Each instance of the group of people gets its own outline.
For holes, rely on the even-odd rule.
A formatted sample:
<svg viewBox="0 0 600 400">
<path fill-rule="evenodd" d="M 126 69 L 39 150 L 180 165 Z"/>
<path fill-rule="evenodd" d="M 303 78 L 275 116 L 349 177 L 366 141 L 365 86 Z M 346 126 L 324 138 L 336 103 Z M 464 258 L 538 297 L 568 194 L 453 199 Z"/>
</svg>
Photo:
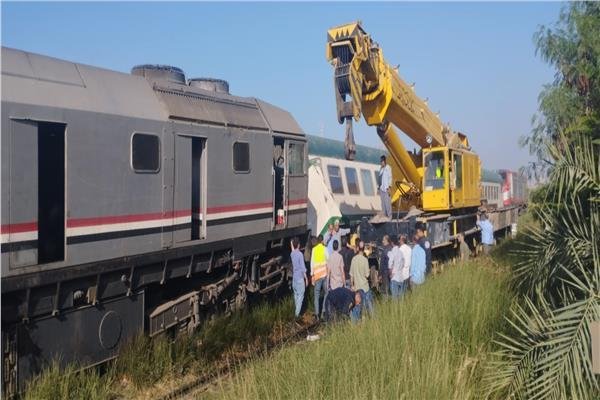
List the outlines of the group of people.
<svg viewBox="0 0 600 400">
<path fill-rule="evenodd" d="M 311 238 L 311 244 L 307 246 L 304 255 L 300 250 L 300 241 L 296 238 L 291 241 L 291 258 L 293 269 L 293 287 L 296 319 L 300 316 L 306 288 L 312 284 L 314 289 L 314 311 L 316 319 L 334 320 L 343 317 L 349 317 L 353 321 L 359 320 L 365 312 L 372 316 L 374 312 L 374 288 L 378 287 L 380 292 L 385 296 L 390 295 L 394 298 L 400 298 L 410 289 L 423 283 L 427 274 L 431 271 L 431 244 L 425 235 L 423 227 L 418 226 L 413 240 L 415 244 L 411 247 L 406 236 L 393 237 L 385 235 L 379 257 L 379 273 L 370 266 L 364 241 L 349 239 L 350 230 L 341 228 L 338 220 L 329 226 L 326 234 Z"/>
<path fill-rule="evenodd" d="M 408 243 L 408 239 L 406 235 L 401 235 L 395 238 L 385 234 L 382 240 L 383 247 L 380 251 L 380 292 L 385 296 L 390 295 L 394 298 L 401 298 L 409 288 L 413 288 L 421 284 L 425 281 L 425 277 L 431 272 L 432 263 L 431 256 L 431 244 L 425 235 L 424 228 L 418 225 L 413 240 L 414 245 L 411 247 Z"/>
</svg>

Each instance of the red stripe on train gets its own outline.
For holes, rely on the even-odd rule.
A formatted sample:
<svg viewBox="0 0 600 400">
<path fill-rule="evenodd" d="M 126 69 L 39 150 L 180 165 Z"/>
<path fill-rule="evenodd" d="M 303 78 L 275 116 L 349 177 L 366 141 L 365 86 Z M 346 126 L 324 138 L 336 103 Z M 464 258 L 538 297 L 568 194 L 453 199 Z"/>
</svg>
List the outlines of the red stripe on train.
<svg viewBox="0 0 600 400">
<path fill-rule="evenodd" d="M 264 203 L 255 203 L 251 204 L 233 205 L 226 206 L 208 207 L 207 210 L 207 214 L 212 214 L 226 212 L 243 211 L 256 209 L 263 208 L 272 207 L 272 202 L 266 202 Z"/>
<path fill-rule="evenodd" d="M 1 234 L 19 233 L 33 231 L 37 231 L 38 228 L 37 221 L 33 222 L 21 223 L 13 224 L 1 225 L 0 230 Z"/>
<path fill-rule="evenodd" d="M 67 227 L 81 227 L 132 222 L 139 222 L 153 220 L 166 219 L 189 216 L 191 215 L 191 210 L 177 210 L 173 212 L 162 212 L 139 214 L 111 216 L 78 218 L 67 219 Z M 262 208 L 273 207 L 271 202 L 209 207 L 206 213 L 211 214 L 227 212 L 244 211 L 249 211 Z M 1 225 L 1 234 L 35 231 L 38 229 L 37 222 L 29 222 L 15 224 Z M 289 200 L 289 205 L 301 204 L 305 203 L 307 199 Z"/>
<path fill-rule="evenodd" d="M 67 219 L 67 227 L 80 227 L 100 225 L 123 223 L 148 221 L 151 220 L 168 219 L 187 216 L 191 216 L 191 210 L 177 210 L 175 211 L 163 212 L 139 214 L 113 216 L 95 217 L 79 218 Z"/>
<path fill-rule="evenodd" d="M 297 199 L 293 200 L 289 200 L 289 205 L 295 205 L 307 203 L 307 199 Z"/>
</svg>

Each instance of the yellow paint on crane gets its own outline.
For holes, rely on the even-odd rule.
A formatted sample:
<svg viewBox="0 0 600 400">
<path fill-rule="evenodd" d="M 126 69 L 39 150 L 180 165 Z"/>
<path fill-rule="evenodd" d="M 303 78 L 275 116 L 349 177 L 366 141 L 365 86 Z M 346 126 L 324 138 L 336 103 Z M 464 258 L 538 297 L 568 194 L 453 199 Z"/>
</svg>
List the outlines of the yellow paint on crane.
<svg viewBox="0 0 600 400">
<path fill-rule="evenodd" d="M 415 94 L 413 87 L 402 80 L 396 70 L 386 62 L 381 48 L 375 43 L 358 22 L 354 22 L 329 29 L 327 37 L 326 57 L 335 69 L 335 81 L 338 122 L 359 120 L 362 115 L 368 125 L 377 126 L 377 131 L 390 156 L 389 160 L 394 180 L 392 201 L 396 208 L 407 209 L 411 205 L 416 205 L 427 211 L 437 211 L 479 206 L 479 174 L 480 164 L 478 156 L 471 151 L 467 138 L 464 134 L 455 132 L 441 122 L 438 116 L 430 110 L 426 103 Z M 419 159 L 407 151 L 393 126 L 398 127 L 422 148 Z"/>
</svg>

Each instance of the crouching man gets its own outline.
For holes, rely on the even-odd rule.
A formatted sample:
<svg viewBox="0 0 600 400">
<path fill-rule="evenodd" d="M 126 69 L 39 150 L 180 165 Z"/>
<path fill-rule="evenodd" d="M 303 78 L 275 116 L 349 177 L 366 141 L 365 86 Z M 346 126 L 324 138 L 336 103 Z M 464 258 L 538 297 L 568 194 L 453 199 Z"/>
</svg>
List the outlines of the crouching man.
<svg viewBox="0 0 600 400">
<path fill-rule="evenodd" d="M 359 291 L 355 292 L 344 287 L 339 287 L 329 292 L 325 302 L 325 320 L 329 322 L 350 317 L 353 322 L 356 322 L 360 317 L 362 297 Z"/>
</svg>

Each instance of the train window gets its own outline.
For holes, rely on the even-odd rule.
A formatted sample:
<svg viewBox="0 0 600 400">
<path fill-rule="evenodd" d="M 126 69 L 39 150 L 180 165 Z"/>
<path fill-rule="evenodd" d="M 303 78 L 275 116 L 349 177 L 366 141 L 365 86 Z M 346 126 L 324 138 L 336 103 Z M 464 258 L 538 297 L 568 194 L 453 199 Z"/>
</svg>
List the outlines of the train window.
<svg viewBox="0 0 600 400">
<path fill-rule="evenodd" d="M 350 195 L 351 194 L 360 194 L 358 179 L 357 173 L 355 168 L 346 167 L 345 169 L 346 179 Z"/>
<path fill-rule="evenodd" d="M 246 173 L 250 171 L 250 162 L 249 143 L 245 142 L 235 142 L 233 146 L 233 167 L 234 171 L 240 173 Z"/>
<path fill-rule="evenodd" d="M 364 191 L 365 195 L 369 196 L 373 196 L 375 193 L 374 194 L 373 180 L 372 182 L 370 171 L 365 169 L 361 169 L 360 172 L 361 172 L 361 176 L 362 184 Z"/>
<path fill-rule="evenodd" d="M 425 158 L 426 173 L 425 176 L 425 190 L 443 189 L 445 181 L 444 160 L 444 153 L 441 151 L 436 151 L 425 154 Z"/>
<path fill-rule="evenodd" d="M 305 175 L 305 170 L 304 143 L 290 142 L 288 149 L 288 167 L 290 175 Z"/>
<path fill-rule="evenodd" d="M 344 193 L 344 190 L 339 166 L 329 165 L 327 167 L 330 183 L 331 189 L 333 193 L 342 194 Z"/>
<path fill-rule="evenodd" d="M 155 173 L 159 171 L 160 167 L 160 145 L 159 136 L 148 134 L 134 133 L 131 144 L 131 160 L 133 169 L 137 172 L 150 172 Z"/>
</svg>

